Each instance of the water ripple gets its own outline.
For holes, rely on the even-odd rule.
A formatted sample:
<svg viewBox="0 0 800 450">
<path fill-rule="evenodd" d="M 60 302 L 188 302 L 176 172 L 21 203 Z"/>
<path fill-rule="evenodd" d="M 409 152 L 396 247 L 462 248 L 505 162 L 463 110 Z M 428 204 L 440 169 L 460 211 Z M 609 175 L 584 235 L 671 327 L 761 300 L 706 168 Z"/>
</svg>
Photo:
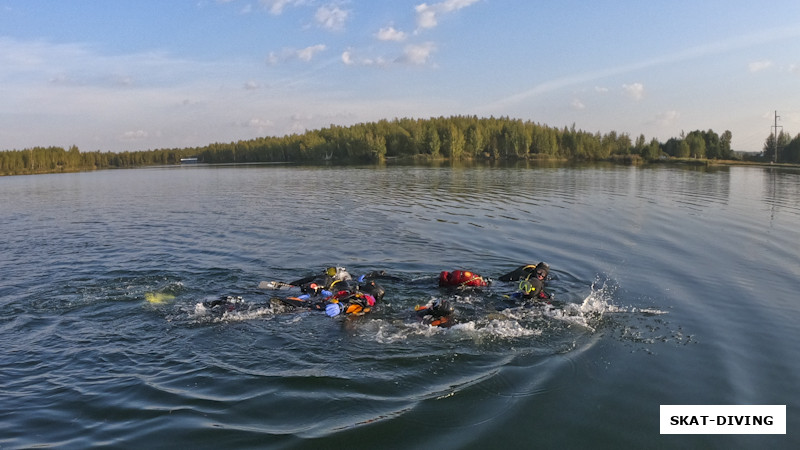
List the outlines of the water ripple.
<svg viewBox="0 0 800 450">
<path fill-rule="evenodd" d="M 680 401 L 780 402 L 797 390 L 786 373 L 796 373 L 797 349 L 785 343 L 796 341 L 794 284 L 798 276 L 796 226 L 800 214 L 797 172 L 747 168 L 714 169 L 601 166 L 522 168 L 478 166 L 449 168 L 227 167 L 168 168 L 0 179 L 1 227 L 0 334 L 5 340 L 0 379 L 1 447 L 154 447 L 169 441 L 181 446 L 286 447 L 402 446 L 407 448 L 563 445 L 577 448 L 606 443 L 610 447 L 660 445 L 646 406 Z M 369 316 L 344 320 L 315 312 L 272 310 L 268 293 L 255 288 L 260 280 L 291 280 L 330 265 L 346 265 L 354 274 L 385 268 L 406 282 L 386 282 L 387 298 Z M 439 270 L 469 269 L 495 279 L 517 265 L 544 260 L 552 264 L 553 306 L 512 304 L 506 297 L 516 287 L 497 282 L 482 291 L 448 291 L 435 286 Z M 414 306 L 443 296 L 455 303 L 458 323 L 447 330 L 416 322 Z M 242 296 L 242 308 L 217 315 L 202 304 L 221 295 Z"/>
</svg>

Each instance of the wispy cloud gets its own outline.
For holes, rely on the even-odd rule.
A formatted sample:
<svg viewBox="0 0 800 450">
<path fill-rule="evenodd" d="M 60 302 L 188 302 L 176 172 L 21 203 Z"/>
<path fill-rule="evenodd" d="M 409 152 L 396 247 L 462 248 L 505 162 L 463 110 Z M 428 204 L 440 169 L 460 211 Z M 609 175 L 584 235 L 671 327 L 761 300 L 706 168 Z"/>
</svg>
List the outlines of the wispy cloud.
<svg viewBox="0 0 800 450">
<path fill-rule="evenodd" d="M 565 87 L 650 68 L 704 57 L 710 55 L 725 53 L 740 49 L 800 36 L 800 28 L 794 27 L 786 27 L 766 30 L 762 32 L 739 36 L 731 39 L 713 42 L 688 48 L 679 52 L 664 55 L 628 64 L 582 73 L 568 75 L 543 82 L 529 89 L 499 100 L 486 107 L 490 109 L 505 109 L 510 105 L 519 103 L 531 97 L 556 90 Z"/>
<path fill-rule="evenodd" d="M 663 127 L 671 127 L 680 117 L 678 111 L 673 110 L 669 110 L 661 113 L 657 115 L 656 120 L 656 124 Z"/>
<path fill-rule="evenodd" d="M 125 54 L 105 54 L 90 45 L 81 43 L 52 43 L 44 40 L 30 41 L 22 41 L 4 38 L 0 38 L 0 78 L 6 83 L 19 83 L 19 85 L 31 86 L 44 83 L 54 86 L 94 86 L 104 88 L 121 88 L 140 87 L 168 82 L 175 73 L 195 73 L 190 79 L 196 79 L 205 71 L 212 69 L 214 65 L 176 57 L 165 52 L 153 51 Z"/>
<path fill-rule="evenodd" d="M 278 15 L 282 14 L 284 10 L 287 6 L 298 6 L 302 5 L 307 2 L 304 0 L 259 0 L 259 3 L 268 10 L 271 14 Z"/>
<path fill-rule="evenodd" d="M 407 33 L 397 30 L 393 26 L 389 26 L 380 29 L 376 34 L 376 38 L 382 41 L 390 41 L 403 42 L 407 37 Z"/>
<path fill-rule="evenodd" d="M 255 117 L 247 121 L 240 124 L 242 127 L 256 129 L 259 133 L 263 133 L 270 128 L 274 126 L 274 124 L 271 120 Z"/>
<path fill-rule="evenodd" d="M 353 66 L 363 66 L 380 67 L 384 68 L 392 66 L 422 66 L 429 63 L 432 55 L 436 50 L 436 45 L 432 42 L 426 42 L 421 44 L 410 44 L 405 46 L 401 54 L 393 59 L 382 57 L 372 57 L 364 56 L 353 48 L 349 48 L 342 53 L 341 58 L 342 62 L 346 65 Z"/>
<path fill-rule="evenodd" d="M 31 73 L 55 73 L 63 71 L 70 61 L 86 61 L 95 58 L 91 50 L 86 45 L 78 44 L 54 44 L 44 41 L 21 41 L 5 38 L 0 38 L 0 73 L 7 76 L 16 73 L 20 74 Z"/>
<path fill-rule="evenodd" d="M 343 9 L 336 3 L 331 2 L 318 7 L 313 17 L 314 22 L 321 28 L 331 31 L 341 31 L 345 29 L 345 25 L 350 16 L 350 11 Z M 312 0 L 259 0 L 260 5 L 272 14 L 278 16 L 283 14 L 287 8 L 291 7 L 312 6 L 317 3 Z M 242 13 L 247 13 L 251 11 L 249 2 L 242 10 Z"/>
<path fill-rule="evenodd" d="M 342 9 L 335 5 L 331 4 L 332 5 L 325 5 L 318 8 L 314 16 L 315 20 L 320 27 L 332 31 L 339 31 L 344 30 L 346 22 L 349 16 L 349 11 Z"/>
<path fill-rule="evenodd" d="M 436 50 L 436 46 L 431 42 L 415 45 L 409 45 L 405 47 L 403 55 L 397 60 L 397 62 L 414 65 L 423 65 L 427 63 L 432 53 Z"/>
<path fill-rule="evenodd" d="M 769 60 L 762 60 L 760 61 L 755 61 L 748 64 L 748 68 L 749 72 L 753 73 L 762 71 L 767 69 L 773 66 L 773 62 Z"/>
<path fill-rule="evenodd" d="M 141 130 L 130 131 L 124 132 L 120 137 L 121 140 L 126 141 L 136 141 L 143 140 L 149 137 L 149 133 L 147 131 L 139 129 Z"/>
<path fill-rule="evenodd" d="M 347 50 L 342 53 L 341 58 L 342 62 L 346 65 L 353 65 L 355 64 L 355 60 L 353 59 L 353 55 L 351 50 Z"/>
<path fill-rule="evenodd" d="M 380 67 L 385 67 L 389 65 L 389 63 L 385 57 L 367 57 L 360 55 L 355 49 L 347 49 L 342 53 L 341 58 L 342 62 L 346 65 L 351 66 Z"/>
<path fill-rule="evenodd" d="M 326 48 L 326 46 L 322 44 L 312 46 L 299 50 L 297 53 L 298 58 L 304 61 L 308 62 L 313 58 L 316 53 L 324 51 Z"/>
<path fill-rule="evenodd" d="M 267 58 L 267 64 L 274 65 L 281 63 L 288 62 L 295 60 L 300 60 L 306 62 L 310 62 L 316 54 L 326 50 L 326 45 L 322 44 L 316 44 L 318 45 L 311 46 L 301 49 L 285 48 L 279 52 L 270 52 Z"/>
<path fill-rule="evenodd" d="M 418 31 L 424 29 L 430 29 L 437 26 L 441 15 L 462 9 L 475 3 L 480 0 L 446 0 L 441 2 L 432 4 L 423 3 L 416 6 L 415 8 Z"/>
<path fill-rule="evenodd" d="M 632 84 L 623 84 L 622 88 L 631 98 L 637 101 L 641 100 L 644 96 L 644 87 L 642 83 L 634 83 Z"/>
<path fill-rule="evenodd" d="M 585 104 L 578 99 L 576 97 L 571 103 L 571 107 L 576 110 L 583 110 L 586 108 Z"/>
</svg>

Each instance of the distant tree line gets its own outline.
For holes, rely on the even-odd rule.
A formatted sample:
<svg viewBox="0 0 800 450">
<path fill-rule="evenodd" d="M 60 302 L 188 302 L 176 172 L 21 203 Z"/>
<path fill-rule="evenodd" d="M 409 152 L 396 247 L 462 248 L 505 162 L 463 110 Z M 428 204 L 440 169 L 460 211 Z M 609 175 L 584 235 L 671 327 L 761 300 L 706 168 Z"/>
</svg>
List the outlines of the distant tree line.
<svg viewBox="0 0 800 450">
<path fill-rule="evenodd" d="M 155 150 L 117 153 L 109 152 L 80 152 L 77 146 L 72 146 L 66 151 L 60 147 L 35 147 L 30 149 L 6 151 L 0 152 L 0 175 L 28 174 L 83 171 L 114 168 L 127 168 L 151 165 L 166 165 L 179 163 L 184 154 L 191 154 L 194 150 Z"/>
<path fill-rule="evenodd" d="M 668 158 L 736 159 L 731 147 L 732 134 L 729 130 L 719 135 L 713 131 L 694 131 L 663 143 L 640 134 L 634 141 L 626 132 L 591 133 L 571 127 L 556 128 L 532 122 L 504 117 L 479 118 L 475 116 L 454 116 L 425 119 L 396 119 L 345 126 L 335 126 L 279 137 L 265 137 L 228 143 L 215 143 L 202 147 L 121 152 L 80 152 L 78 148 L 43 147 L 0 152 L 0 175 L 61 172 L 176 164 L 183 158 L 196 157 L 202 163 L 309 162 L 327 160 L 350 162 L 376 162 L 397 158 L 420 159 L 479 159 L 502 160 L 525 159 L 558 159 L 578 161 L 614 160 L 634 163 L 652 161 Z M 793 140 L 780 133 L 779 160 L 785 162 L 800 162 L 800 135 Z M 769 156 L 766 143 L 763 159 Z"/>
<path fill-rule="evenodd" d="M 731 148 L 732 133 L 726 130 L 721 136 L 711 130 L 705 131 L 696 130 L 691 132 L 687 135 L 682 134 L 680 138 L 670 138 L 663 146 L 663 150 L 667 155 L 677 158 L 718 159 L 730 160 L 736 158 Z"/>
<path fill-rule="evenodd" d="M 777 136 L 777 143 L 776 140 L 776 135 L 773 133 L 766 139 L 762 154 L 758 158 L 768 161 L 774 161 L 780 163 L 791 163 L 795 164 L 800 163 L 800 133 L 793 138 L 787 133 L 781 131 Z M 777 158 L 776 156 L 777 149 Z"/>
</svg>

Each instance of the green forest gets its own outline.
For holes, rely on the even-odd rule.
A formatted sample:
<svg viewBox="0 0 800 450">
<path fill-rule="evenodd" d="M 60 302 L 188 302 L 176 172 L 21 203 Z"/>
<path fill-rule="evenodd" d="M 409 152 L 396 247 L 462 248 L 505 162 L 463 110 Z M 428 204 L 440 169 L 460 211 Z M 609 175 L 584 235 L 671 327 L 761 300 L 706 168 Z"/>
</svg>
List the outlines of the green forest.
<svg viewBox="0 0 800 450">
<path fill-rule="evenodd" d="M 655 139 L 647 140 L 643 134 L 633 140 L 628 134 L 611 131 L 605 134 L 576 130 L 575 126 L 558 128 L 512 118 L 480 118 L 473 116 L 454 116 L 425 119 L 407 118 L 329 127 L 281 137 L 265 137 L 228 143 L 215 143 L 200 147 L 117 152 L 81 152 L 78 148 L 44 147 L 0 152 L 0 175 L 70 172 L 114 168 L 128 168 L 144 166 L 179 164 L 182 158 L 197 158 L 200 163 L 248 163 L 265 162 L 304 163 L 327 161 L 355 163 L 377 163 L 392 159 L 424 160 L 429 159 L 477 159 L 494 160 L 547 159 L 577 161 L 598 161 L 609 160 L 630 163 L 643 163 L 673 159 L 728 160 L 740 158 L 731 149 L 732 132 L 693 131 L 662 143 Z M 800 134 L 793 138 L 782 132 L 776 138 L 773 134 L 765 141 L 764 150 L 755 160 L 773 161 L 776 146 L 778 150 L 777 163 L 800 163 Z"/>
</svg>

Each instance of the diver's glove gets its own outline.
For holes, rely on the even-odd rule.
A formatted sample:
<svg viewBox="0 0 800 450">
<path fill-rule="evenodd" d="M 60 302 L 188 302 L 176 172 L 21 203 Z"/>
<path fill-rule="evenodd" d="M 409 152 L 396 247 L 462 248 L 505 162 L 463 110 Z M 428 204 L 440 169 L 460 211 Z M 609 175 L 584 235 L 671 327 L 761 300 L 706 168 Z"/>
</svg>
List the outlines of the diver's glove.
<svg viewBox="0 0 800 450">
<path fill-rule="evenodd" d="M 339 304 L 337 303 L 329 303 L 326 307 L 325 309 L 326 313 L 329 317 L 334 317 L 340 314 L 341 313 L 341 309 Z"/>
</svg>

